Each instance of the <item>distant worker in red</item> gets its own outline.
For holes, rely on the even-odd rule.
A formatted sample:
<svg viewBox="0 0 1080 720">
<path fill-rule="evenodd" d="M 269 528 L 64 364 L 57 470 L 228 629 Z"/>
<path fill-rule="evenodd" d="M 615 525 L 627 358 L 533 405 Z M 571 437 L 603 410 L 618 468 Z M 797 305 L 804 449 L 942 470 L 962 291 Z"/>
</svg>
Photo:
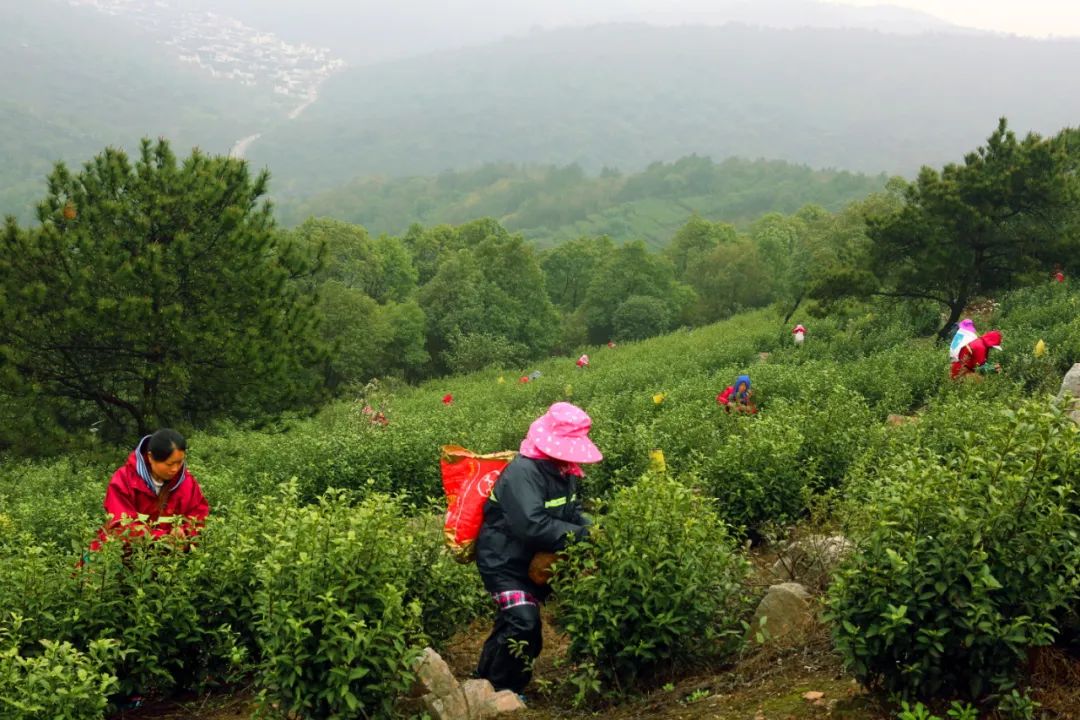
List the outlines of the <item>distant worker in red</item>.
<svg viewBox="0 0 1080 720">
<path fill-rule="evenodd" d="M 805 339 L 806 329 L 802 324 L 797 324 L 792 330 L 795 345 L 799 346 L 803 345 Z"/>
<path fill-rule="evenodd" d="M 149 522 L 151 538 L 158 539 L 166 536 L 187 539 L 195 537 L 209 513 L 209 506 L 198 483 L 186 467 L 186 440 L 179 432 L 166 428 L 142 438 L 125 464 L 115 471 L 108 486 L 103 505 L 111 517 L 99 533 L 99 539 L 91 545 L 91 550 L 98 550 L 103 542 L 114 536 L 136 536 L 145 534 Z"/>
<path fill-rule="evenodd" d="M 577 367 L 581 369 L 585 369 L 589 366 L 590 362 L 589 358 L 587 354 L 581 355 L 576 362 Z"/>
<path fill-rule="evenodd" d="M 1000 373 L 1001 367 L 998 362 L 991 365 L 987 362 L 990 350 L 1001 350 L 1002 335 L 1000 331 L 992 330 L 979 337 L 961 349 L 959 353 L 959 360 L 952 363 L 950 375 L 954 380 L 972 374 L 985 374 L 992 371 Z"/>
<path fill-rule="evenodd" d="M 1065 279 L 1065 276 L 1062 269 L 1060 265 L 1055 268 L 1054 280 L 1059 283 L 1064 283 Z"/>
</svg>

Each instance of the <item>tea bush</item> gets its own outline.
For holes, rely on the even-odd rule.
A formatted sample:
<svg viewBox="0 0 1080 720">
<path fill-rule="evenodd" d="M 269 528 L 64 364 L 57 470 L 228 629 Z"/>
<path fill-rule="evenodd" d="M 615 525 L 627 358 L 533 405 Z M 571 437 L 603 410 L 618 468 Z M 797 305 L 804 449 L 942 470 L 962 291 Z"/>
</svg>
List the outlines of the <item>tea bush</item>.
<svg viewBox="0 0 1080 720">
<path fill-rule="evenodd" d="M 993 317 L 978 324 L 1005 330 L 1004 372 L 979 382 L 948 383 L 945 346 L 913 335 L 937 328 L 938 310 L 890 303 L 839 303 L 828 317 L 792 318 L 809 326 L 806 345 L 795 348 L 788 328 L 772 310 L 749 313 L 716 325 L 611 348 L 586 348 L 536 364 L 438 379 L 416 388 L 375 382 L 307 417 L 282 418 L 257 429 L 222 423 L 191 436 L 189 461 L 213 508 L 197 544 L 182 553 L 137 542 L 127 554 L 115 543 L 77 572 L 74 566 L 103 520 L 101 502 L 109 477 L 131 451 L 87 442 L 82 452 L 34 462 L 0 457 L 0 608 L 23 617 L 15 652 L 23 659 L 40 659 L 45 639 L 86 652 L 97 639 L 115 639 L 121 650 L 102 671 L 117 676 L 117 690 L 147 693 L 223 681 L 264 666 L 268 702 L 349 712 L 348 693 L 377 709 L 393 692 L 349 655 L 363 641 L 377 642 L 372 663 L 379 663 L 396 641 L 443 643 L 460 625 L 491 608 L 473 569 L 447 560 L 429 500 L 443 498 L 438 467 L 439 445 L 456 442 L 481 451 L 515 449 L 533 419 L 555 400 L 571 400 L 589 411 L 605 461 L 589 468 L 580 488 L 591 511 L 601 510 L 648 470 L 651 450 L 663 449 L 668 470 L 694 488 L 691 506 L 750 534 L 801 518 L 814 494 L 827 487 L 846 507 L 847 532 L 867 545 L 866 568 L 894 562 L 884 548 L 927 564 L 924 570 L 880 578 L 870 571 L 841 583 L 847 621 L 857 628 L 883 623 L 881 611 L 930 614 L 926 633 L 948 628 L 938 660 L 880 628 L 863 641 L 851 638 L 851 657 L 865 663 L 868 683 L 898 674 L 900 687 L 955 683 L 972 667 L 988 677 L 1006 677 L 1009 653 L 1052 634 L 1060 622 L 1047 596 L 1072 592 L 1050 576 L 1066 563 L 1051 526 L 1053 504 L 1042 471 L 1021 514 L 1050 538 L 1043 549 L 1022 526 L 1006 539 L 1003 498 L 1019 491 L 1017 482 L 979 481 L 975 456 L 994 458 L 1010 449 L 1002 474 L 1021 476 L 1020 462 L 1034 457 L 1035 440 L 1018 450 L 1001 428 L 1000 411 L 1027 396 L 1045 405 L 1064 371 L 1080 358 L 1080 292 L 1048 283 L 1004 296 Z M 699 648 L 621 647 L 604 620 L 631 607 L 605 608 L 604 601 L 578 625 L 599 628 L 595 648 L 579 638 L 579 683 L 611 682 L 639 659 L 644 668 L 634 683 L 698 653 Z M 735 376 L 750 373 L 762 412 L 754 417 L 726 415 L 713 399 Z M 352 526 L 369 502 L 394 516 L 393 558 L 371 549 L 373 536 Z M 353 606 L 331 601 L 363 595 L 341 572 L 318 575 L 355 557 L 372 558 L 373 584 L 352 621 Z M 338 695 L 319 696 L 315 675 L 287 676 L 291 653 L 322 673 L 339 657 L 359 677 L 331 679 Z M 963 590 L 937 617 L 924 597 L 940 575 Z M 635 558 L 618 558 L 614 546 L 603 546 L 607 583 L 630 576 Z M 1029 622 L 1023 643 L 1003 629 L 1026 612 L 1055 616 Z M 890 413 L 916 414 L 919 422 L 890 428 L 880 422 Z M 384 411 L 390 425 L 372 424 L 365 403 Z M 321 499 L 328 487 L 348 487 L 349 498 Z M 982 587 L 982 565 L 1006 590 Z M 277 582 L 290 608 L 268 603 Z M 572 361 L 584 350 L 592 367 L 579 371 Z M 955 485 L 960 515 L 946 517 Z M 957 627 L 974 623 L 970 648 Z M 541 378 L 519 385 L 517 377 L 540 369 Z M 1041 337 L 1049 348 L 1041 359 L 1031 352 Z M 634 637 L 652 638 L 633 615 Z M 1032 559 L 1022 574 L 1016 567 L 1023 549 Z M 606 523 L 632 524 L 625 511 Z M 675 593 L 657 606 L 674 607 L 681 596 Z M 341 629 L 363 619 L 364 632 Z M 934 527 L 933 542 L 917 530 Z M 347 577 L 367 577 L 363 565 Z M 662 591 L 648 583 L 651 599 Z"/>
<path fill-rule="evenodd" d="M 1010 687 L 1016 680 L 1030 648 L 1051 643 L 1058 632 L 1059 621 L 1080 598 L 1080 507 L 1078 500 L 1080 440 L 1076 426 L 1041 402 L 1030 402 L 967 435 L 967 446 L 955 454 L 938 454 L 914 447 L 867 480 L 868 488 L 852 488 L 864 498 L 866 534 L 859 538 L 858 551 L 842 566 L 828 596 L 835 644 L 856 676 L 866 684 L 914 697 L 980 696 Z"/>
<path fill-rule="evenodd" d="M 69 643 L 43 640 L 34 654 L 20 652 L 21 617 L 9 616 L 10 620 L 0 623 L 0 715 L 7 720 L 39 720 L 46 718 L 57 720 L 99 720 L 104 718 L 109 696 L 117 689 L 117 679 L 107 671 L 120 653 L 116 641 L 102 639 L 91 642 L 87 652 L 82 652 Z"/>
<path fill-rule="evenodd" d="M 589 681 L 593 672 L 605 690 L 628 693 L 653 680 L 658 674 L 672 671 L 690 661 L 704 657 L 722 657 L 737 651 L 744 635 L 741 623 L 750 602 L 744 585 L 749 567 L 713 504 L 680 482 L 662 475 L 651 475 L 617 492 L 588 539 L 569 548 L 567 559 L 559 565 L 553 584 L 556 593 L 555 620 L 570 635 L 569 657 L 580 664 L 579 675 Z"/>
<path fill-rule="evenodd" d="M 290 522 L 278 528 L 270 549 L 259 565 L 256 618 L 262 660 L 257 675 L 261 712 L 284 717 L 329 718 L 390 715 L 395 699 L 412 685 L 411 661 L 418 653 L 420 605 L 406 600 L 407 553 L 401 552 L 403 519 L 399 502 L 376 494 L 353 506 L 344 493 L 329 491 L 314 504 L 295 508 Z"/>
<path fill-rule="evenodd" d="M 406 601 L 415 601 L 421 609 L 421 624 L 428 640 L 439 650 L 452 635 L 472 620 L 493 610 L 493 603 L 481 584 L 475 565 L 458 563 L 448 554 L 442 532 L 443 516 L 423 515 L 408 524 L 409 539 L 405 545 L 408 554 L 407 567 L 409 572 L 406 582 Z"/>
<path fill-rule="evenodd" d="M 94 638 L 115 638 L 126 652 L 123 659 L 115 668 L 121 692 L 148 694 L 193 686 L 206 662 L 205 651 L 216 644 L 212 637 L 214 629 L 206 624 L 204 614 L 214 606 L 199 601 L 203 566 L 206 556 L 199 548 L 191 551 L 167 541 L 149 541 L 145 535 L 105 543 L 100 551 L 89 556 L 86 563 L 63 587 L 66 591 L 64 614 L 60 623 L 60 636 L 77 643 Z"/>
<path fill-rule="evenodd" d="M 695 455 L 692 467 L 702 488 L 717 501 L 715 511 L 734 528 L 755 533 L 766 523 L 782 523 L 796 519 L 803 507 L 803 494 L 807 486 L 806 477 L 799 462 L 804 437 L 785 418 L 770 414 L 757 417 L 740 417 L 733 420 L 735 428 L 717 447 L 704 449 Z"/>
</svg>

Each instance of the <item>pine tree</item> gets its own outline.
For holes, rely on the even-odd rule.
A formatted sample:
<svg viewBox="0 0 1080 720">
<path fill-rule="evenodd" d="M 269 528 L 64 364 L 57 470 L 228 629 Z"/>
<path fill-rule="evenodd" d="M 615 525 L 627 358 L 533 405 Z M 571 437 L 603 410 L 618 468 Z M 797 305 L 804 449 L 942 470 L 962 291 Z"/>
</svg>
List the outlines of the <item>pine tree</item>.
<svg viewBox="0 0 1080 720">
<path fill-rule="evenodd" d="M 243 160 L 209 156 L 197 150 L 180 163 L 165 140 L 143 140 L 136 163 L 120 150 L 108 148 L 74 174 L 58 163 L 48 179 L 48 193 L 37 209 L 39 226 L 23 229 L 10 217 L 0 233 L 0 353 L 4 366 L 0 381 L 9 395 L 32 388 L 36 396 L 60 410 L 91 405 L 113 431 L 137 429 L 141 434 L 160 424 L 185 424 L 216 416 L 251 417 L 310 400 L 316 375 L 309 370 L 320 356 L 313 299 L 304 296 L 295 280 L 309 271 L 309 261 L 277 232 L 265 195 L 269 174 L 251 175 Z"/>
</svg>

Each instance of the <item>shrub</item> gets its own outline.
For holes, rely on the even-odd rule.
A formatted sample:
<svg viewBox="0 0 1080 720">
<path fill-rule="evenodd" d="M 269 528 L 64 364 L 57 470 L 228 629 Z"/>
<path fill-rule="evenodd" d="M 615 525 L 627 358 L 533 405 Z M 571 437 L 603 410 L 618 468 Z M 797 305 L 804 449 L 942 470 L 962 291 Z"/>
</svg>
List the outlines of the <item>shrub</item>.
<svg viewBox="0 0 1080 720">
<path fill-rule="evenodd" d="M 442 530 L 443 517 L 424 515 L 410 521 L 410 538 L 407 544 L 409 576 L 406 597 L 407 601 L 415 600 L 421 609 L 421 624 L 428 639 L 437 647 L 441 645 L 475 618 L 492 611 L 493 605 L 490 597 L 484 589 L 474 565 L 457 563 L 447 552 Z"/>
<path fill-rule="evenodd" d="M 200 608 L 199 622 L 208 638 L 200 650 L 203 660 L 198 669 L 220 680 L 247 669 L 258 656 L 259 648 L 256 627 L 256 592 L 258 588 L 257 572 L 259 565 L 273 546 L 265 540 L 267 536 L 276 536 L 291 520 L 297 503 L 295 484 L 283 486 L 276 495 L 268 495 L 255 502 L 235 505 L 210 517 L 198 541 L 199 563 L 193 589 L 195 605 Z"/>
<path fill-rule="evenodd" d="M 717 510 L 722 518 L 733 526 L 756 534 L 765 523 L 776 522 L 783 523 L 793 520 L 802 512 L 806 479 L 799 462 L 803 439 L 800 433 L 783 417 L 770 413 L 752 417 L 733 417 L 724 419 L 736 427 L 716 448 L 706 448 L 699 452 L 693 466 L 703 487 L 718 501 Z"/>
<path fill-rule="evenodd" d="M 671 329 L 672 313 L 669 305 L 659 298 L 639 295 L 633 295 L 621 303 L 615 311 L 612 317 L 615 337 L 621 340 L 639 340 L 658 335 Z"/>
<path fill-rule="evenodd" d="M 867 515 L 861 527 L 869 528 L 857 551 L 841 568 L 828 596 L 835 644 L 856 676 L 867 685 L 918 697 L 965 695 L 974 698 L 1012 686 L 1031 647 L 1051 644 L 1066 610 L 1080 598 L 1080 522 L 1076 481 L 1080 466 L 1080 444 L 1076 427 L 1056 411 L 1034 401 L 986 426 L 958 454 L 940 455 L 916 449 L 894 458 L 892 466 L 880 470 L 861 493 Z"/>
<path fill-rule="evenodd" d="M 405 600 L 408 552 L 402 552 L 404 522 L 399 504 L 386 496 L 373 495 L 354 507 L 343 492 L 328 491 L 315 505 L 295 508 L 291 522 L 277 529 L 270 549 L 258 568 L 257 623 L 262 660 L 258 674 L 261 710 L 271 715 L 319 718 L 390 716 L 395 698 L 410 688 L 412 678 L 410 662 L 418 651 L 415 643 L 419 635 L 420 605 Z"/>
<path fill-rule="evenodd" d="M 712 504 L 672 478 L 654 475 L 616 493 L 606 514 L 599 519 L 588 540 L 572 545 L 553 582 L 558 599 L 554 617 L 570 636 L 569 657 L 580 664 L 578 680 L 596 678 L 595 690 L 616 688 L 624 694 L 664 671 L 699 658 L 724 656 L 739 649 L 743 633 L 741 622 L 749 600 L 743 584 L 749 567 Z"/>
<path fill-rule="evenodd" d="M 212 643 L 202 617 L 206 609 L 197 599 L 203 553 L 197 549 L 189 553 L 167 541 L 150 541 L 144 535 L 121 541 L 106 542 L 100 551 L 92 554 L 73 578 L 63 583 L 64 599 L 60 636 L 78 643 L 97 638 L 115 638 L 125 650 L 124 658 L 115 668 L 121 692 L 148 694 L 192 685 L 204 662 L 204 650 Z"/>
<path fill-rule="evenodd" d="M 68 642 L 40 641 L 41 650 L 34 655 L 20 653 L 17 636 L 20 630 L 20 619 L 16 616 L 10 624 L 0 624 L 0 715 L 7 720 L 39 720 L 46 717 L 55 720 L 99 720 L 104 717 L 109 695 L 117 689 L 117 679 L 107 669 L 119 654 L 118 645 L 115 641 L 102 639 L 91 642 L 85 654 Z"/>
<path fill-rule="evenodd" d="M 499 334 L 479 332 L 462 334 L 457 332 L 450 337 L 450 348 L 443 353 L 443 359 L 447 367 L 454 373 L 474 372 L 491 366 L 520 364 L 529 361 L 530 349 L 523 343 L 515 342 Z"/>
</svg>

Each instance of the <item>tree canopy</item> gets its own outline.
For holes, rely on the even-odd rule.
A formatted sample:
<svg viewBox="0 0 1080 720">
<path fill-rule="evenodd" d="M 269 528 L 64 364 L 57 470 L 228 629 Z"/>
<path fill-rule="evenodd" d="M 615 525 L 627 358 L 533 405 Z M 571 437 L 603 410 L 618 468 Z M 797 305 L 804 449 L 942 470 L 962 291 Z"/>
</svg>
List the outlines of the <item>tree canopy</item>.
<svg viewBox="0 0 1080 720">
<path fill-rule="evenodd" d="M 4 366 L 2 392 L 51 403 L 67 421 L 106 422 L 106 428 L 146 431 L 159 424 L 180 424 L 221 414 L 240 418 L 311 401 L 318 393 L 310 368 L 320 356 L 312 299 L 301 294 L 294 280 L 310 270 L 306 257 L 276 233 L 269 205 L 262 201 L 269 180 L 266 172 L 253 177 L 244 162 L 195 152 L 180 163 L 166 141 L 144 141 L 134 163 L 121 150 L 107 149 L 74 174 L 59 163 L 49 177 L 47 197 L 38 205 L 39 226 L 25 230 L 9 217 L 0 236 L 0 342 Z"/>
<path fill-rule="evenodd" d="M 1077 248 L 1077 239 L 1066 232 L 1080 192 L 1064 134 L 1048 139 L 1032 133 L 1020 140 L 1003 119 L 984 145 L 965 156 L 963 163 L 948 164 L 939 171 L 925 166 L 914 181 L 903 189 L 903 203 L 897 210 L 870 218 L 873 270 L 882 285 L 881 294 L 930 300 L 948 308 L 948 318 L 940 331 L 943 337 L 973 297 L 1011 288 L 1033 273 L 1044 274 Z"/>
</svg>

